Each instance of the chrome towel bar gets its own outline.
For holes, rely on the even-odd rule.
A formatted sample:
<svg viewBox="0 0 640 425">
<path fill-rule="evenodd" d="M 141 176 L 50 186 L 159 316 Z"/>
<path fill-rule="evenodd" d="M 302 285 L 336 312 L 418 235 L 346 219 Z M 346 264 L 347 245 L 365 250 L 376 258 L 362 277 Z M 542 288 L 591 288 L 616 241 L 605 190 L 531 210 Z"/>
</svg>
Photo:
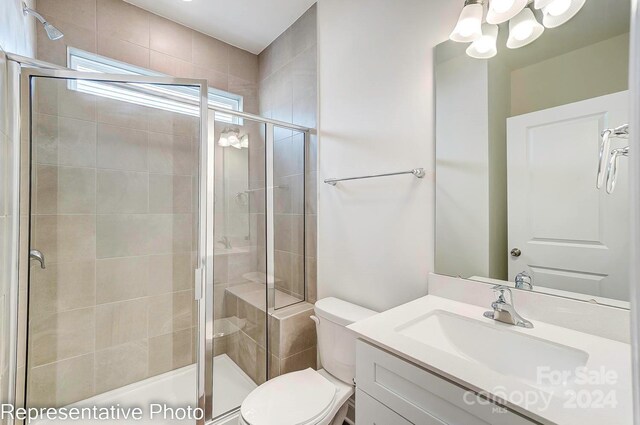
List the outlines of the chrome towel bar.
<svg viewBox="0 0 640 425">
<path fill-rule="evenodd" d="M 324 180 L 324 183 L 334 186 L 339 182 L 344 181 L 365 179 L 383 177 L 399 175 L 410 174 L 414 175 L 417 178 L 422 178 L 425 176 L 425 172 L 423 168 L 417 168 L 408 171 L 371 175 L 355 177 L 341 178 L 333 178 Z"/>
</svg>

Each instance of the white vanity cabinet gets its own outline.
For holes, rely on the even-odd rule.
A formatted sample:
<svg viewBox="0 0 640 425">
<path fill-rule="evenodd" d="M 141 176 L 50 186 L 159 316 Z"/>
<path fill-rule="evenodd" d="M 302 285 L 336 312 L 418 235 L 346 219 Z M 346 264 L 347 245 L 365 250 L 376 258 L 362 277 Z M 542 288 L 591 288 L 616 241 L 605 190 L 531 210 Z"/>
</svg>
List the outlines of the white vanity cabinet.
<svg viewBox="0 0 640 425">
<path fill-rule="evenodd" d="M 405 425 L 409 424 L 422 425 L 529 425 L 538 423 L 487 401 L 478 404 L 477 397 L 458 385 L 452 383 L 362 340 L 358 340 L 356 350 L 356 425 Z"/>
</svg>

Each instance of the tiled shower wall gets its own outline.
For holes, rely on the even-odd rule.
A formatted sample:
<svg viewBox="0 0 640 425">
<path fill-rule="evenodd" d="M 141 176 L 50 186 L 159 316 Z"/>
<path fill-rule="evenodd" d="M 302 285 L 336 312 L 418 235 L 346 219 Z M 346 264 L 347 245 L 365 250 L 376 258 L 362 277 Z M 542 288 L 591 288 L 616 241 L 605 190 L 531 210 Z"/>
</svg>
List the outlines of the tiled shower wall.
<svg viewBox="0 0 640 425">
<path fill-rule="evenodd" d="M 39 12 L 54 25 L 64 32 L 65 37 L 58 41 L 50 41 L 42 28 L 38 25 L 37 40 L 37 57 L 42 60 L 66 67 L 66 47 L 70 46 L 176 77 L 207 79 L 210 86 L 244 96 L 244 110 L 251 113 L 258 113 L 258 57 L 253 54 L 119 0 L 39 0 L 36 5 Z"/>
<path fill-rule="evenodd" d="M 34 189 L 32 193 L 32 246 L 45 254 L 47 266 L 43 271 L 34 260 L 31 265 L 29 339 L 28 402 L 30 406 L 61 406 L 195 362 L 194 338 L 196 333 L 193 272 L 197 237 L 197 186 L 199 123 L 197 118 L 93 96 L 68 89 L 66 80 L 39 78 L 36 85 L 36 110 L 34 116 L 35 148 L 32 155 Z"/>
<path fill-rule="evenodd" d="M 316 128 L 317 104 L 317 5 L 313 6 L 259 55 L 259 113 L 263 116 L 312 128 Z M 317 168 L 317 138 L 312 134 L 306 157 L 302 153 L 301 134 L 293 134 L 276 130 L 275 137 L 274 156 L 276 184 L 280 182 L 305 181 L 306 224 L 305 228 L 306 252 L 304 257 L 296 239 L 302 218 L 300 209 L 276 209 L 274 220 L 276 236 L 275 245 L 276 276 L 279 280 L 279 289 L 295 296 L 304 296 L 303 281 L 298 271 L 302 269 L 302 263 L 306 261 L 307 300 L 313 304 L 316 299 L 316 256 L 317 234 L 316 230 Z M 306 176 L 301 175 L 303 157 L 305 162 Z"/>
</svg>

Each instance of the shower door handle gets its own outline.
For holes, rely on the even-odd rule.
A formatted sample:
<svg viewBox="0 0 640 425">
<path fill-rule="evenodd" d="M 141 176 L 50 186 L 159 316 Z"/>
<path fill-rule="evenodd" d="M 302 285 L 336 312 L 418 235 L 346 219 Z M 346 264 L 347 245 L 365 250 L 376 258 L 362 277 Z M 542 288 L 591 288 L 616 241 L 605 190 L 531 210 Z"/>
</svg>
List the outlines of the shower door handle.
<svg viewBox="0 0 640 425">
<path fill-rule="evenodd" d="M 197 268 L 194 273 L 195 275 L 195 279 L 194 297 L 196 301 L 202 299 L 204 288 L 203 289 L 205 279 L 204 276 L 204 268 Z"/>
<path fill-rule="evenodd" d="M 29 255 L 30 259 L 34 259 L 38 261 L 40 264 L 41 269 L 45 269 L 46 268 L 44 255 L 38 250 L 32 249 L 34 250 L 31 250 Z"/>
</svg>

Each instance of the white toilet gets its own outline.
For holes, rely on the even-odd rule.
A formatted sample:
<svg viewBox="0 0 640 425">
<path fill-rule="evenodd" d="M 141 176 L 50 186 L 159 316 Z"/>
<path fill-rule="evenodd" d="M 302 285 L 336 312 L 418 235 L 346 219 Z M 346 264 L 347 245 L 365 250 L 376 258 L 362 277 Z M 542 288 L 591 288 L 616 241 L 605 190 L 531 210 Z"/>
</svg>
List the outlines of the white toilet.
<svg viewBox="0 0 640 425">
<path fill-rule="evenodd" d="M 348 406 L 347 401 L 354 392 L 355 364 L 355 334 L 346 328 L 347 325 L 376 314 L 375 312 L 336 298 L 325 298 L 315 303 L 315 316 L 310 317 L 316 322 L 320 359 L 324 368 L 318 371 L 310 369 L 285 374 L 266 382 L 250 393 L 241 406 L 240 425 L 342 425 L 347 413 Z"/>
</svg>

